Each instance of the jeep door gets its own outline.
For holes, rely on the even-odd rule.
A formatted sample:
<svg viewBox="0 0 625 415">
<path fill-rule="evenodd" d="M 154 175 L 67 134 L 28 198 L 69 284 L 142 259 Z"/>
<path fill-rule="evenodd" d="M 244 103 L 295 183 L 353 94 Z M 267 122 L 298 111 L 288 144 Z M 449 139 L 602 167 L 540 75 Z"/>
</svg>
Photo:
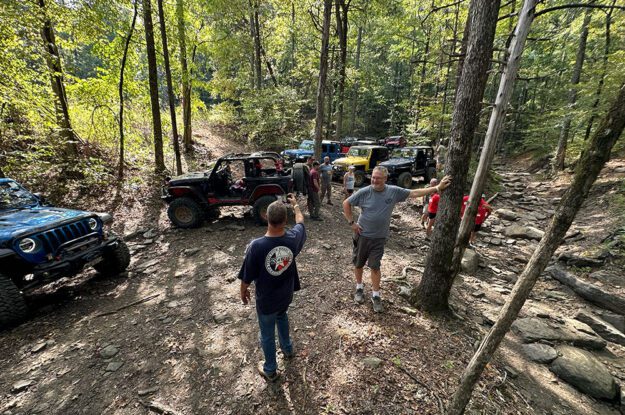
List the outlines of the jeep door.
<svg viewBox="0 0 625 415">
<path fill-rule="evenodd" d="M 371 170 L 379 164 L 380 162 L 385 161 L 389 158 L 389 152 L 388 148 L 373 148 L 372 151 L 369 164 L 369 169 Z"/>
</svg>

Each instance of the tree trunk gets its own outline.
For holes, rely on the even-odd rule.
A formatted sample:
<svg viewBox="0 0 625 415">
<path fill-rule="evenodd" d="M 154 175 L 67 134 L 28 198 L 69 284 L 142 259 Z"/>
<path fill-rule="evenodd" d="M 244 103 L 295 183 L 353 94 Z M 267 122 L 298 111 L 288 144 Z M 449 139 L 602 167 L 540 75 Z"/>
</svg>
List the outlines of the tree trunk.
<svg viewBox="0 0 625 415">
<path fill-rule="evenodd" d="M 170 66 L 165 19 L 164 12 L 162 4 L 162 0 L 157 0 L 159 19 L 163 51 L 163 55 L 165 68 L 168 98 L 172 128 L 173 144 L 176 163 L 176 172 L 178 176 L 182 174 L 181 156 L 180 153 L 178 131 L 177 127 L 176 112 Z"/>
<path fill-rule="evenodd" d="M 355 129 L 356 115 L 356 110 L 358 98 L 359 81 L 357 77 L 354 83 L 353 90 L 351 95 L 350 110 L 350 134 L 354 134 L 353 133 Z M 358 30 L 354 68 L 358 71 L 360 67 L 360 59 L 362 39 L 362 34 L 363 30 L 361 26 Z"/>
<path fill-rule="evenodd" d="M 152 18 L 151 0 L 142 0 L 143 4 L 143 10 L 144 24 L 146 39 L 146 47 L 148 63 L 148 70 L 150 94 L 152 118 L 153 124 L 154 143 L 155 159 L 155 169 L 157 173 L 162 173 L 166 168 L 164 163 L 163 144 L 161 118 L 159 102 L 158 81 L 157 67 Z"/>
<path fill-rule="evenodd" d="M 324 110 L 324 97 L 326 86 L 328 66 L 328 50 L 330 29 L 330 25 L 332 9 L 332 0 L 324 0 L 324 7 L 322 33 L 322 37 L 318 83 L 316 105 L 315 130 L 315 148 L 314 153 L 316 158 L 320 160 L 321 154 L 321 149 L 323 122 Z"/>
<path fill-rule="evenodd" d="M 182 83 L 181 87 L 182 91 L 183 123 L 183 148 L 186 153 L 192 150 L 191 99 L 192 86 L 188 66 L 187 60 L 186 41 L 184 13 L 184 7 L 183 0 L 176 0 L 176 7 L 178 39 L 180 50 L 180 61 L 182 76 Z"/>
<path fill-rule="evenodd" d="M 568 230 L 603 166 L 609 160 L 611 150 L 625 127 L 625 85 L 622 85 L 615 101 L 581 155 L 571 185 L 563 197 L 552 220 L 538 246 L 515 285 L 496 322 L 482 342 L 463 373 L 460 385 L 454 394 L 448 410 L 449 415 L 461 415 L 471 396 L 472 391 L 483 370 L 490 360 L 524 304 L 537 279 L 543 271 Z"/>
<path fill-rule="evenodd" d="M 262 81 L 261 58 L 261 49 L 260 34 L 258 6 L 257 0 L 253 0 L 255 1 L 250 1 L 250 5 L 252 9 L 251 20 L 250 22 L 251 26 L 251 31 L 253 39 L 254 51 L 254 67 L 255 83 L 256 89 L 262 89 Z"/>
<path fill-rule="evenodd" d="M 412 297 L 425 311 L 440 311 L 448 309 L 448 299 L 453 280 L 451 272 L 451 264 L 456 237 L 460 221 L 459 214 L 463 196 L 464 182 L 468 172 L 472 139 L 479 122 L 479 115 L 493 49 L 493 43 L 499 8 L 500 0 L 471 0 L 467 22 L 470 26 L 467 44 L 467 52 L 456 97 L 451 127 L 448 160 L 445 166 L 445 174 L 454 178 L 450 186 L 442 193 L 434 230 L 432 237 L 432 247 L 427 257 L 423 278 Z"/>
<path fill-rule="evenodd" d="M 610 9 L 606 14 L 605 43 L 602 64 L 602 70 L 596 92 L 595 97 L 595 101 L 593 102 L 591 115 L 588 122 L 584 138 L 586 142 L 590 136 L 591 132 L 596 116 L 596 111 L 600 102 L 600 99 L 607 71 L 610 50 L 611 38 L 611 22 L 613 9 Z M 616 0 L 613 0 L 612 5 L 614 6 Z"/>
<path fill-rule="evenodd" d="M 346 74 L 347 52 L 348 28 L 348 13 L 351 0 L 337 0 L 336 5 L 336 20 L 337 34 L 339 42 L 339 73 L 337 97 L 337 105 L 336 128 L 335 138 L 338 142 L 341 136 L 343 127 L 344 94 Z"/>
<path fill-rule="evenodd" d="M 63 158 L 67 161 L 73 161 L 78 155 L 78 148 L 75 135 L 71 125 L 68 101 L 64 83 L 64 74 L 61 59 L 57 45 L 53 26 L 47 10 L 45 0 L 39 0 L 38 2 L 43 18 L 43 25 L 41 30 L 41 34 L 45 50 L 44 55 L 50 74 L 51 87 L 55 97 L 55 107 L 56 121 L 59 128 L 59 134 L 61 141 Z"/>
<path fill-rule="evenodd" d="M 265 51 L 261 44 L 261 49 L 260 47 L 262 57 L 264 60 L 269 74 L 275 87 L 278 87 L 278 82 L 276 77 L 275 76 L 271 62 L 267 56 Z"/>
<path fill-rule="evenodd" d="M 440 142 L 444 129 L 445 117 L 447 109 L 448 94 L 448 90 L 450 81 L 450 77 L 452 65 L 452 58 L 455 54 L 455 51 L 457 39 L 457 30 L 459 17 L 459 13 L 460 7 L 457 3 L 453 31 L 453 36 L 449 54 L 449 57 L 446 70 L 446 76 L 443 95 L 443 102 L 439 127 L 438 135 L 439 139 L 436 141 Z"/>
<path fill-rule="evenodd" d="M 119 130 L 120 136 L 119 147 L 119 156 L 118 179 L 122 181 L 124 174 L 124 145 L 125 147 L 124 138 L 124 98 L 123 94 L 124 86 L 124 74 L 127 58 L 128 51 L 131 39 L 134 32 L 138 11 L 137 0 L 133 0 L 133 16 L 131 26 L 125 40 L 124 50 L 120 67 L 120 77 L 118 90 L 119 96 Z"/>
<path fill-rule="evenodd" d="M 414 118 L 415 126 L 415 131 L 419 131 L 419 125 L 421 113 L 422 98 L 424 91 L 426 77 L 427 71 L 427 61 L 429 57 L 429 53 L 431 37 L 431 30 L 426 30 L 426 41 L 424 51 L 421 55 L 421 68 L 420 75 L 419 86 L 416 99 L 415 108 L 415 114 Z M 432 0 L 430 7 L 432 11 L 435 7 L 435 0 Z"/>
<path fill-rule="evenodd" d="M 572 112 L 576 104 L 577 92 L 577 86 L 579 83 L 585 55 L 588 33 L 588 28 L 591 18 L 591 9 L 587 9 L 583 20 L 576 58 L 571 80 L 571 87 L 569 91 L 569 96 L 567 108 L 567 113 L 565 116 L 561 130 L 557 149 L 553 165 L 554 172 L 561 171 L 564 169 L 564 164 L 567 145 L 569 138 L 570 129 L 573 116 Z"/>
<path fill-rule="evenodd" d="M 508 50 L 508 60 L 501 77 L 494 107 L 491 114 L 479 163 L 471 189 L 469 200 L 461 224 L 456 243 L 456 248 L 452 264 L 452 281 L 458 273 L 464 252 L 474 226 L 477 209 L 494 155 L 498 139 L 501 134 L 506 116 L 506 110 L 513 92 L 525 43 L 533 21 L 537 0 L 525 0 L 519 18 L 513 37 Z"/>
</svg>

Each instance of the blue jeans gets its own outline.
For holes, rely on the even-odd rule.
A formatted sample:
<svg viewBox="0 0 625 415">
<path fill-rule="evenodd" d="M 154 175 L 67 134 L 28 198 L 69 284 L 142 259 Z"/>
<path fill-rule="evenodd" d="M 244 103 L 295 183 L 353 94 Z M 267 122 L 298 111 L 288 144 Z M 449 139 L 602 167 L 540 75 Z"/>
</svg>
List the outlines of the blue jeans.
<svg viewBox="0 0 625 415">
<path fill-rule="evenodd" d="M 287 311 L 270 314 L 262 314 L 258 312 L 258 318 L 260 330 L 260 342 L 264 354 L 265 360 L 263 367 L 264 372 L 270 375 L 276 372 L 277 368 L 276 356 L 275 333 L 275 328 L 277 324 L 279 344 L 284 354 L 292 354 L 292 343 L 289 334 L 289 325 Z"/>
</svg>

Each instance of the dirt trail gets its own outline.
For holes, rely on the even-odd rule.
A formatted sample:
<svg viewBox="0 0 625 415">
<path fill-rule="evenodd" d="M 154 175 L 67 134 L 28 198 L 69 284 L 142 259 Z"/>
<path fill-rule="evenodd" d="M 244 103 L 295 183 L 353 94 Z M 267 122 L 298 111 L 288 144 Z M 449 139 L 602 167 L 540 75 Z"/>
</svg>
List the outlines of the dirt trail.
<svg viewBox="0 0 625 415">
<path fill-rule="evenodd" d="M 307 222 L 308 241 L 298 260 L 303 289 L 297 293 L 289 314 L 297 357 L 289 363 L 278 361 L 284 372 L 281 382 L 267 385 L 256 373 L 256 364 L 261 360 L 254 307 L 240 304 L 237 275 L 247 242 L 265 232 L 255 224 L 245 208 L 224 208 L 220 219 L 193 231 L 171 228 L 163 207 L 138 202 L 124 213 L 123 230 L 134 257 L 127 275 L 109 279 L 97 278 L 91 270 L 53 295 L 31 297 L 36 310 L 33 319 L 11 331 L 0 333 L 0 414 L 145 414 L 154 412 L 177 414 L 358 414 L 436 414 L 448 399 L 479 338 L 485 333 L 484 313 L 497 311 L 513 284 L 502 271 L 517 274 L 524 264 L 514 263 L 510 245 L 493 243 L 491 232 L 483 232 L 478 249 L 484 265 L 472 276 L 464 275 L 452 292 L 452 304 L 460 319 L 434 318 L 411 308 L 399 294 L 404 267 L 422 268 L 427 249 L 414 202 L 397 205 L 393 220 L 393 228 L 383 262 L 383 295 L 387 311 L 379 316 L 373 313 L 370 302 L 358 307 L 351 300 L 354 285 L 350 262 L 351 235 L 336 198 L 334 206 L 322 205 L 323 222 Z M 617 414 L 616 408 L 584 396 L 563 382 L 557 382 L 546 368 L 527 362 L 519 352 L 517 337 L 509 335 L 495 362 L 488 367 L 474 395 L 468 413 L 545 414 Z M 535 302 L 569 316 L 581 301 L 566 291 L 567 300 L 556 301 L 545 295 L 558 285 L 552 280 L 541 280 L 525 310 Z M 595 206 L 590 205 L 576 226 L 589 236 L 580 243 L 592 245 L 614 226 L 607 217 L 602 232 L 584 228 Z M 530 254 L 534 241 L 514 246 L 522 256 Z M 618 360 L 625 356 L 624 347 L 612 347 L 609 351 Z M 419 274 L 408 269 L 407 283 L 417 284 Z M 520 376 L 512 380 L 503 366 L 515 367 Z M 496 208 L 507 206 L 503 198 L 494 202 Z M 546 185 L 544 199 L 554 190 Z"/>
</svg>

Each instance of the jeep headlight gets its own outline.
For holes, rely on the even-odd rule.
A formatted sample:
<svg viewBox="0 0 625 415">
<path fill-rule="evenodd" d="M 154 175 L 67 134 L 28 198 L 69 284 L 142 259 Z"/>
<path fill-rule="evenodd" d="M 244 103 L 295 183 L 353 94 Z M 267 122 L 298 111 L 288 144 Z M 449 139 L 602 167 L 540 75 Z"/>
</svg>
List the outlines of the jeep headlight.
<svg viewBox="0 0 625 415">
<path fill-rule="evenodd" d="M 20 241 L 18 245 L 20 250 L 25 253 L 31 253 L 35 251 L 37 247 L 37 244 L 35 240 L 31 238 L 25 238 Z"/>
<path fill-rule="evenodd" d="M 88 221 L 88 225 L 91 230 L 96 230 L 98 227 L 98 223 L 96 219 L 94 218 L 90 218 Z"/>
</svg>

